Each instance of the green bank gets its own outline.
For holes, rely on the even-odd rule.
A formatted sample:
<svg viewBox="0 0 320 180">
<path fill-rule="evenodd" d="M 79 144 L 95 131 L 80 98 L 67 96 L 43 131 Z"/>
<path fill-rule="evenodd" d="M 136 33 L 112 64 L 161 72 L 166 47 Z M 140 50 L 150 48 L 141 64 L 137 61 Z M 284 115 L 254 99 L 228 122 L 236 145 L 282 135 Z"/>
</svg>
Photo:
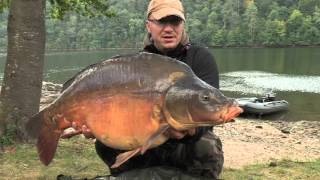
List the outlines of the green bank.
<svg viewBox="0 0 320 180">
<path fill-rule="evenodd" d="M 81 137 L 76 137 L 68 140 L 61 140 L 54 159 L 52 163 L 47 167 L 42 165 L 38 158 L 35 145 L 31 144 L 20 144 L 13 146 L 1 148 L 0 157 L 0 179 L 55 179 L 60 174 L 68 175 L 74 178 L 92 178 L 101 175 L 107 175 L 110 171 L 98 157 L 95 152 L 93 141 L 85 139 Z M 225 168 L 221 176 L 222 179 L 234 180 L 245 179 L 259 180 L 274 179 L 284 180 L 293 179 L 302 179 L 315 180 L 320 178 L 320 158 L 311 162 L 301 162 L 285 160 L 272 162 L 267 164 L 261 164 L 248 166 L 241 169 L 231 169 Z"/>
</svg>

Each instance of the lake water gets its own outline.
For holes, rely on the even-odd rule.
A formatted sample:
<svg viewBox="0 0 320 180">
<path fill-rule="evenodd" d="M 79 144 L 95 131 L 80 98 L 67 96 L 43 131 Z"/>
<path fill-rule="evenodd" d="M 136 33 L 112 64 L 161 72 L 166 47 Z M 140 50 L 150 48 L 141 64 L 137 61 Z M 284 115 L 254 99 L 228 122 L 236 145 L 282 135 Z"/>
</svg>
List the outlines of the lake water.
<svg viewBox="0 0 320 180">
<path fill-rule="evenodd" d="M 295 121 L 300 120 L 313 120 L 320 121 L 320 106 L 318 105 L 320 101 L 320 48 L 230 48 L 226 49 L 210 49 L 216 58 L 219 67 L 221 80 L 221 90 L 227 95 L 233 97 L 243 97 L 262 96 L 269 92 L 273 92 L 277 94 L 277 99 L 286 99 L 290 104 L 288 112 L 280 113 L 273 115 L 258 117 L 262 119 Z M 84 52 L 52 53 L 46 55 L 44 81 L 51 81 L 57 83 L 62 83 L 86 66 L 103 59 L 106 59 L 115 55 L 133 52 L 137 50 L 108 50 L 104 51 Z M 0 55 L 0 73 L 3 74 L 4 64 L 5 59 L 4 55 Z"/>
</svg>

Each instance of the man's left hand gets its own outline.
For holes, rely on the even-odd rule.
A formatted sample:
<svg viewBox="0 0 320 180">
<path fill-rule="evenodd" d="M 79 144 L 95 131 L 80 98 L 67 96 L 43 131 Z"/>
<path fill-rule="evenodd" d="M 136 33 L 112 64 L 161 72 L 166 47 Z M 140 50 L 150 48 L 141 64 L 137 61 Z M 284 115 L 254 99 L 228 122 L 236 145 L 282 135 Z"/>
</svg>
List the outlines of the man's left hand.
<svg viewBox="0 0 320 180">
<path fill-rule="evenodd" d="M 196 129 L 194 128 L 182 131 L 178 131 L 172 128 L 171 128 L 167 130 L 164 134 L 170 138 L 175 139 L 181 139 L 185 137 L 187 135 L 193 136 L 196 132 Z"/>
</svg>

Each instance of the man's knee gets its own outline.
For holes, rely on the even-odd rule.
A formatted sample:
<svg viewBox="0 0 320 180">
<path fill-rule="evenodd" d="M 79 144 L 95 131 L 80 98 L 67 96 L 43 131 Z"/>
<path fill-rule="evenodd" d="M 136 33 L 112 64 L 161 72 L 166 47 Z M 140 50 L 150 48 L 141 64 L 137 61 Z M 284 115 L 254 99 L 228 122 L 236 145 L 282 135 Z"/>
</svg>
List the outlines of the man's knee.
<svg viewBox="0 0 320 180">
<path fill-rule="evenodd" d="M 109 167 L 111 167 L 116 160 L 117 154 L 118 156 L 121 152 L 121 151 L 113 149 L 109 147 L 104 145 L 104 144 L 97 140 L 95 144 L 96 153 L 97 153 L 101 160 Z M 110 174 L 115 175 L 116 175 L 122 172 L 124 168 L 122 166 L 121 168 L 109 169 L 110 170 Z M 125 165 L 124 167 L 126 168 Z"/>
<path fill-rule="evenodd" d="M 221 140 L 215 135 L 210 131 L 209 131 L 201 137 L 201 139 L 195 143 L 194 150 L 194 165 L 195 165 L 192 169 L 198 174 L 203 175 L 201 176 L 213 177 L 217 179 L 222 170 L 224 161 L 224 159 Z"/>
<path fill-rule="evenodd" d="M 218 136 L 215 135 L 210 131 L 208 132 L 202 136 L 200 140 L 196 142 L 195 147 L 195 152 L 197 157 L 201 158 L 217 156 L 223 155 L 222 145 L 221 141 Z"/>
</svg>

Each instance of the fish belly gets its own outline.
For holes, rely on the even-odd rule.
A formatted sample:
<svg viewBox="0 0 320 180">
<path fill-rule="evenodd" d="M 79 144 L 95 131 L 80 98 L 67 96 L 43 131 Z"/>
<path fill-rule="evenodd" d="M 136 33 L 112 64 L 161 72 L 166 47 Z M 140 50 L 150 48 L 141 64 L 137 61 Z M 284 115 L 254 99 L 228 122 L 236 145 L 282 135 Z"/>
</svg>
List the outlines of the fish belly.
<svg viewBox="0 0 320 180">
<path fill-rule="evenodd" d="M 83 109 L 86 115 L 86 123 L 96 138 L 106 145 L 112 148 L 124 150 L 131 150 L 140 147 L 147 142 L 147 140 L 160 128 L 160 119 L 154 115 L 154 100 L 146 99 L 139 97 L 135 97 L 123 95 L 117 95 L 103 99 L 91 100 L 87 104 L 86 108 Z M 164 143 L 163 142 L 167 139 L 164 137 L 159 137 L 153 146 Z"/>
</svg>

